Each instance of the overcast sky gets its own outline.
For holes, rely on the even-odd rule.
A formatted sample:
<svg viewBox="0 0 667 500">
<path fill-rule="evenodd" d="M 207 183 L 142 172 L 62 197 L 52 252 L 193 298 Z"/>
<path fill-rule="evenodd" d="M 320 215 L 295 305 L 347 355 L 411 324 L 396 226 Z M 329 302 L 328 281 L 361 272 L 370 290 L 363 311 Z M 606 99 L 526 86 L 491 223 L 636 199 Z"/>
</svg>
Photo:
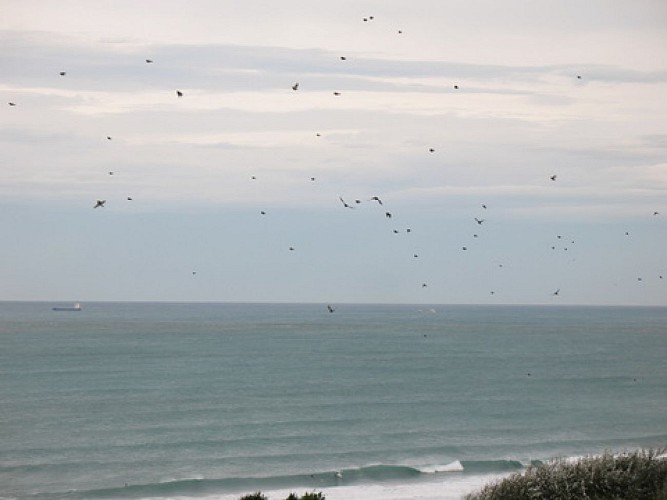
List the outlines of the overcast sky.
<svg viewBox="0 0 667 500">
<path fill-rule="evenodd" d="M 3 0 L 0 21 L 0 235 L 0 300 L 96 301 L 240 301 L 438 303 L 667 305 L 667 3 L 663 1 L 570 0 L 368 1 L 160 1 Z"/>
</svg>

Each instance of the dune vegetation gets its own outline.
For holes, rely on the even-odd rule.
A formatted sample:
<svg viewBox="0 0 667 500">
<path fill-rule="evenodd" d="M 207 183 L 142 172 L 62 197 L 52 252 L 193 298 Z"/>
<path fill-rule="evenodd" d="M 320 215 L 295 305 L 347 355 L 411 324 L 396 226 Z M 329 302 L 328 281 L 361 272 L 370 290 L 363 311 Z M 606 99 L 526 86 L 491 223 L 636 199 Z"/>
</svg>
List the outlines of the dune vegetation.
<svg viewBox="0 0 667 500">
<path fill-rule="evenodd" d="M 635 451 L 631 453 L 615 454 L 608 451 L 601 456 L 584 458 L 574 461 L 561 459 L 530 467 L 526 470 L 490 484 L 478 492 L 467 495 L 465 500 L 522 500 L 526 499 L 573 500 L 667 500 L 667 459 L 664 448 Z"/>
<path fill-rule="evenodd" d="M 298 496 L 294 493 L 290 493 L 288 497 L 284 500 L 325 500 L 325 496 L 320 492 L 308 492 L 301 496 Z M 269 499 L 260 492 L 256 492 L 258 493 L 249 494 L 242 497 L 238 500 L 267 500 Z"/>
</svg>

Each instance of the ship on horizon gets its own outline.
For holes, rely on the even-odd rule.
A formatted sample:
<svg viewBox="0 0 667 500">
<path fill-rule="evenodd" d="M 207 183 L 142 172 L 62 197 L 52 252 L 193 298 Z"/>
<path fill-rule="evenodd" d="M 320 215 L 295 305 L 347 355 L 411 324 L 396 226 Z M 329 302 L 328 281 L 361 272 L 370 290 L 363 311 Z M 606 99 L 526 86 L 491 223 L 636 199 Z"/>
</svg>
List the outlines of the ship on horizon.
<svg viewBox="0 0 667 500">
<path fill-rule="evenodd" d="M 79 303 L 74 303 L 72 306 L 68 307 L 53 307 L 52 310 L 55 311 L 81 311 L 82 309 L 81 304 Z"/>
</svg>

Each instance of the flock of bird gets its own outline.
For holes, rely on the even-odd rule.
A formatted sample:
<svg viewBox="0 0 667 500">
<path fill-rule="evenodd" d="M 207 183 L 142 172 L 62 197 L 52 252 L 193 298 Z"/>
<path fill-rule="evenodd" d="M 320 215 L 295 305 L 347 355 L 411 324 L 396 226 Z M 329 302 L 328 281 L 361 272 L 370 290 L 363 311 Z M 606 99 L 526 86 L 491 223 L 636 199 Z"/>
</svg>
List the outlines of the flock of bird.
<svg viewBox="0 0 667 500">
<path fill-rule="evenodd" d="M 384 213 L 384 218 L 390 221 L 394 218 L 394 214 L 386 208 L 385 201 L 378 195 L 371 195 L 367 198 L 361 199 L 357 198 L 347 201 L 342 195 L 337 197 L 343 209 L 354 210 L 366 203 L 371 203 L 379 207 Z M 105 208 L 107 203 L 105 199 L 97 199 L 93 205 L 92 209 L 100 209 Z M 487 218 L 473 217 L 471 223 L 475 223 L 478 228 L 486 224 Z M 391 229 L 393 234 L 412 233 L 412 228 L 399 229 L 395 227 Z M 176 99 L 186 98 L 184 90 L 175 90 Z M 300 92 L 300 82 L 295 82 L 290 86 L 293 92 Z M 555 287 L 551 295 L 558 298 L 561 294 L 560 287 Z M 551 250 L 557 250 L 568 251 L 568 246 L 557 247 L 555 244 L 551 246 Z M 375 16 L 362 17 L 364 23 L 374 22 Z M 557 182 L 558 174 L 551 174 L 546 181 Z M 336 307 L 328 305 L 327 309 L 329 313 L 336 312 Z M 331 91 L 337 98 L 343 94 L 340 90 Z M 145 64 L 154 64 L 154 59 L 144 58 Z M 429 147 L 427 151 L 430 155 L 436 152 L 435 147 Z M 452 84 L 453 90 L 460 91 L 460 84 Z M 347 61 L 349 56 L 339 56 L 339 61 Z M 461 245 L 461 251 L 468 251 L 469 245 Z M 67 76 L 67 71 L 60 71 L 58 76 L 63 77 Z M 487 211 L 488 207 L 484 202 L 480 206 L 483 211 Z M 11 101 L 7 104 L 12 107 L 17 107 L 17 102 Z M 268 215 L 265 208 L 258 212 L 263 216 Z M 421 288 L 428 288 L 428 282 L 422 281 Z M 291 253 L 296 251 L 295 246 L 289 246 L 288 249 Z M 412 255 L 413 259 L 419 258 L 419 253 L 415 251 Z M 127 196 L 126 201 L 133 201 L 133 196 Z M 257 180 L 257 176 L 253 175 L 249 178 L 253 181 Z M 490 290 L 490 295 L 496 295 L 496 290 Z M 111 141 L 113 136 L 107 135 L 106 140 Z M 316 177 L 312 176 L 309 181 L 316 182 Z M 654 211 L 652 216 L 658 216 L 660 212 Z M 563 237 L 559 234 L 556 239 L 561 241 Z M 396 30 L 399 35 L 403 34 L 403 30 Z M 576 75 L 576 79 L 581 80 L 582 75 Z M 109 170 L 108 175 L 113 176 L 114 172 Z M 476 233 L 472 237 L 476 239 L 480 236 Z M 197 271 L 192 271 L 192 276 L 196 275 Z M 317 131 L 317 138 L 322 135 Z M 638 277 L 638 281 L 642 281 L 642 277 Z M 574 245 L 574 239 L 569 243 Z M 626 236 L 629 236 L 629 232 L 625 232 Z M 497 266 L 502 269 L 503 264 Z M 658 278 L 663 279 L 662 274 Z"/>
</svg>

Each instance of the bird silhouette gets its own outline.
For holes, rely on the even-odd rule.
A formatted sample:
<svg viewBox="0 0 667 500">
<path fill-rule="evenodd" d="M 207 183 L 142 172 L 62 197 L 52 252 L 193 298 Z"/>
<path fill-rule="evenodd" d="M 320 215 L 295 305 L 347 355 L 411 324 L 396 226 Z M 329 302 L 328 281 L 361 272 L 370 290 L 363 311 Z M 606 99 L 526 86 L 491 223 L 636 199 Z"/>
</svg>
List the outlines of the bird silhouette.
<svg viewBox="0 0 667 500">
<path fill-rule="evenodd" d="M 560 292 L 560 288 L 555 291 L 553 293 L 554 296 L 559 296 Z"/>
<path fill-rule="evenodd" d="M 482 223 L 486 220 L 484 219 L 480 219 L 474 218 L 475 222 L 476 221 L 478 225 L 482 225 Z"/>
<path fill-rule="evenodd" d="M 335 312 L 336 309 L 332 306 L 331 305 L 327 305 L 328 312 L 331 313 Z"/>
<path fill-rule="evenodd" d="M 297 81 L 291 88 L 295 91 L 298 90 L 299 84 Z"/>
<path fill-rule="evenodd" d="M 154 62 L 152 61 L 154 60 L 149 59 L 145 59 L 145 62 L 149 64 Z"/>
<path fill-rule="evenodd" d="M 176 93 L 178 97 L 182 97 L 183 95 L 183 93 L 179 90 L 177 90 Z"/>
<path fill-rule="evenodd" d="M 66 74 L 66 72 L 64 71 L 62 71 L 60 72 L 59 73 L 60 76 L 65 76 Z"/>
<path fill-rule="evenodd" d="M 453 88 L 455 89 L 459 89 L 459 86 L 458 85 L 454 85 Z"/>
<path fill-rule="evenodd" d="M 383 203 L 381 199 L 377 196 L 374 196 L 370 198 L 369 201 L 376 201 L 380 204 L 378 205 L 383 205 Z"/>
<path fill-rule="evenodd" d="M 352 206 L 348 204 L 347 204 L 341 196 L 339 196 L 339 199 L 345 208 L 355 209 L 353 208 L 356 208 Z"/>
<path fill-rule="evenodd" d="M 106 140 L 112 140 L 112 137 L 110 136 L 105 137 L 108 139 Z"/>
<path fill-rule="evenodd" d="M 96 203 L 93 208 L 104 207 L 106 200 L 97 200 Z"/>
<path fill-rule="evenodd" d="M 334 91 L 333 94 L 335 96 L 340 96 L 341 94 L 340 92 L 336 91 Z"/>
<path fill-rule="evenodd" d="M 344 56 L 340 56 L 340 59 L 344 61 L 345 60 L 346 60 L 348 59 Z"/>
<path fill-rule="evenodd" d="M 549 178 L 553 181 L 556 181 L 557 177 L 557 175 L 553 175 Z"/>
<path fill-rule="evenodd" d="M 385 216 L 387 219 L 391 219 L 392 218 L 392 214 L 390 212 L 386 212 L 385 215 Z"/>
<path fill-rule="evenodd" d="M 8 102 L 8 105 L 14 107 L 12 106 L 16 106 L 17 105 L 13 102 Z"/>
</svg>

